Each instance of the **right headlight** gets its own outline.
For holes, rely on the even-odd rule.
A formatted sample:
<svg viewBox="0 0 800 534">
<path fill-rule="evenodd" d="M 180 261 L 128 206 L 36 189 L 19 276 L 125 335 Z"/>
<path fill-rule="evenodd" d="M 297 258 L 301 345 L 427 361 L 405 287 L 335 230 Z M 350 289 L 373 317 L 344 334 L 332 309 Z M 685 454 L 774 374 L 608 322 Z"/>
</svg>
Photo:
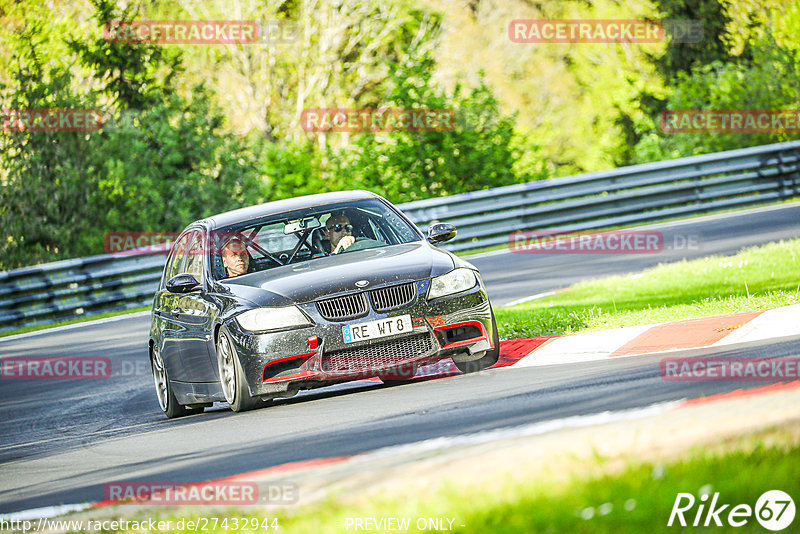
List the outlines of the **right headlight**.
<svg viewBox="0 0 800 534">
<path fill-rule="evenodd" d="M 477 278 L 475 272 L 467 268 L 456 268 L 448 273 L 437 277 L 433 278 L 428 293 L 428 300 L 462 292 L 473 288 L 477 283 Z"/>
<path fill-rule="evenodd" d="M 247 311 L 240 314 L 235 317 L 240 326 L 245 330 L 249 332 L 262 332 L 297 327 L 308 326 L 312 324 L 306 315 L 296 306 L 287 306 L 289 307 L 271 308 L 258 308 Z"/>
</svg>

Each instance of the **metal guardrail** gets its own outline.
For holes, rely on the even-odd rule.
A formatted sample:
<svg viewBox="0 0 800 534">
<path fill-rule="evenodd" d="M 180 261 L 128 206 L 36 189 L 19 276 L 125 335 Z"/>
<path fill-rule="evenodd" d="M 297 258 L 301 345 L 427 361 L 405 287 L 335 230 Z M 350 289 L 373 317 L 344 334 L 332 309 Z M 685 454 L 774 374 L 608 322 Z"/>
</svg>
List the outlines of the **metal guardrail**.
<svg viewBox="0 0 800 534">
<path fill-rule="evenodd" d="M 0 272 L 0 331 L 111 311 L 137 307 L 151 302 L 159 281 L 166 256 L 132 256 L 102 255 L 61 261 L 9 271 Z"/>
<path fill-rule="evenodd" d="M 458 227 L 458 236 L 443 247 L 453 251 L 461 251 L 508 243 L 510 233 L 516 230 L 566 229 L 576 231 L 621 226 L 772 202 L 800 196 L 800 141 L 796 141 L 652 163 L 411 202 L 399 206 L 423 231 L 432 221 L 446 221 Z M 0 331 L 107 311 L 131 308 L 151 303 L 166 256 L 102 255 L 56 262 L 0 273 Z"/>
<path fill-rule="evenodd" d="M 458 228 L 457 238 L 446 245 L 449 250 L 460 251 L 507 243 L 511 232 L 515 230 L 538 230 L 559 228 L 577 231 L 648 222 L 663 219 L 772 202 L 800 195 L 800 142 L 796 141 L 658 162 L 473 192 L 403 204 L 400 208 L 418 225 L 423 226 L 433 221 L 447 221 Z"/>
</svg>

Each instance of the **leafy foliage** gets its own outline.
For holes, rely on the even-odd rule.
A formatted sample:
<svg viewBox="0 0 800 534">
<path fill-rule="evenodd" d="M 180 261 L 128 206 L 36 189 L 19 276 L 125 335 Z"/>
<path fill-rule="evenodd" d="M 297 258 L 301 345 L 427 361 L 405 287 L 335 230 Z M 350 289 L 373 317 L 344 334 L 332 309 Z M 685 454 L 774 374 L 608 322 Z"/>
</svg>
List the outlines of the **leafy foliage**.
<svg viewBox="0 0 800 534">
<path fill-rule="evenodd" d="M 355 187 L 373 190 L 394 200 L 403 202 L 517 183 L 520 179 L 512 170 L 520 155 L 514 148 L 514 118 L 502 116 L 496 99 L 484 83 L 470 91 L 457 84 L 451 95 L 436 89 L 431 82 L 431 71 L 423 60 L 407 63 L 393 72 L 390 82 L 391 92 L 383 106 L 391 108 L 443 110 L 453 111 L 453 131 L 413 132 L 393 132 L 382 134 L 363 133 L 355 139 L 352 147 L 337 153 L 335 176 L 339 177 L 341 187 Z"/>
<path fill-rule="evenodd" d="M 101 253 L 104 234 L 110 231 L 179 230 L 190 220 L 265 199 L 253 155 L 233 135 L 222 132 L 223 118 L 202 86 L 193 87 L 191 98 L 181 98 L 171 85 L 171 75 L 159 76 L 157 72 L 179 68 L 179 57 L 139 49 L 134 46 L 114 44 L 102 39 L 85 43 L 68 36 L 67 43 L 77 62 L 86 66 L 93 88 L 80 94 L 73 89 L 75 75 L 66 62 L 54 62 L 48 57 L 44 22 L 30 18 L 17 37 L 13 54 L 13 87 L 3 91 L 4 108 L 17 109 L 59 108 L 102 109 L 111 119 L 99 133 L 12 131 L 0 136 L 4 174 L 0 223 L 4 233 L 0 248 L 4 267 L 20 266 L 44 260 Z M 106 0 L 95 0 L 101 21 L 120 17 Z"/>
<path fill-rule="evenodd" d="M 790 52 L 779 48 L 763 46 L 753 49 L 754 61 L 725 63 L 718 61 L 694 69 L 690 74 L 680 74 L 666 107 L 671 110 L 701 109 L 718 110 L 754 109 L 771 110 L 796 110 L 800 95 L 800 66 Z M 638 161 L 653 161 L 786 141 L 799 138 L 797 132 L 731 133 L 701 132 L 697 133 L 666 133 L 658 131 L 655 125 L 653 131 L 643 137 L 635 147 L 635 156 Z"/>
<path fill-rule="evenodd" d="M 744 42 L 733 42 L 733 32 L 729 32 L 725 40 L 729 42 L 731 54 L 720 53 L 718 58 L 708 63 L 696 61 L 688 71 L 677 72 L 670 95 L 659 108 L 655 106 L 652 115 L 637 125 L 639 134 L 637 144 L 632 150 L 634 161 L 645 162 L 786 141 L 800 138 L 796 132 L 752 133 L 665 133 L 659 128 L 656 109 L 682 110 L 689 109 L 729 110 L 798 110 L 797 103 L 800 99 L 800 43 L 797 39 L 800 31 L 800 5 L 779 3 L 775 6 L 766 5 L 761 13 L 747 11 L 735 21 L 738 33 L 744 32 L 747 38 Z M 730 10 L 752 9 L 745 5 L 737 6 L 729 5 Z M 738 54 L 733 53 L 734 48 L 739 50 Z"/>
<path fill-rule="evenodd" d="M 728 29 L 731 19 L 729 13 L 730 3 L 726 0 L 656 0 L 662 19 L 699 21 L 702 25 L 703 31 L 702 39 L 697 42 L 683 42 L 679 40 L 670 43 L 664 54 L 653 60 L 660 70 L 668 79 L 673 79 L 680 74 L 688 74 L 694 69 L 718 61 L 724 62 L 733 59 L 729 46 Z"/>
<path fill-rule="evenodd" d="M 331 190 L 365 188 L 402 202 L 635 163 L 793 139 L 797 134 L 666 134 L 659 128 L 658 115 L 666 109 L 796 109 L 800 84 L 800 4 L 783 0 L 637 0 L 472 2 L 463 4 L 433 0 L 279 0 L 275 2 L 210 0 L 203 2 L 134 1 L 121 10 L 113 0 L 67 1 L 44 6 L 32 2 L 0 0 L 0 107 L 13 109 L 40 108 L 100 109 L 109 120 L 101 132 L 0 132 L 0 268 L 102 252 L 103 235 L 109 231 L 178 230 L 194 219 L 247 204 Z M 520 45 L 507 39 L 508 22 L 514 18 L 595 19 L 702 19 L 705 39 L 697 43 Z M 137 19 L 189 20 L 249 19 L 278 23 L 279 33 L 256 45 L 195 45 L 115 44 L 100 36 L 107 21 Z M 320 107 L 450 109 L 457 115 L 453 132 L 308 133 L 299 126 L 303 109 Z"/>
</svg>

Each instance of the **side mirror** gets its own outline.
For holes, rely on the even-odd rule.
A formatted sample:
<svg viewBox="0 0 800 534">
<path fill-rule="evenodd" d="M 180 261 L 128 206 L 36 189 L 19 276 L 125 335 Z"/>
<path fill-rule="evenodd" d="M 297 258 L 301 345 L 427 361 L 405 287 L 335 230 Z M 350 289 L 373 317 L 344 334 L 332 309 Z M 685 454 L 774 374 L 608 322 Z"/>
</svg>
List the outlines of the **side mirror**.
<svg viewBox="0 0 800 534">
<path fill-rule="evenodd" d="M 429 242 L 434 244 L 448 241 L 456 237 L 457 231 L 455 226 L 447 223 L 436 223 L 429 226 L 427 239 Z"/>
<path fill-rule="evenodd" d="M 182 274 L 178 274 L 167 281 L 166 288 L 170 293 L 188 293 L 199 287 L 200 284 L 193 274 L 187 273 Z"/>
</svg>

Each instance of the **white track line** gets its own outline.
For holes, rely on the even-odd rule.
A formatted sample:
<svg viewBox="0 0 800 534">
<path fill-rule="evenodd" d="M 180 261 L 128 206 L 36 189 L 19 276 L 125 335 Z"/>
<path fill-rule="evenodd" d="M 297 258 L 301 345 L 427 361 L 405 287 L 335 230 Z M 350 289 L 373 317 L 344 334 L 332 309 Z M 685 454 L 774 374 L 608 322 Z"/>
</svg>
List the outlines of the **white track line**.
<svg viewBox="0 0 800 534">
<path fill-rule="evenodd" d="M 498 307 L 503 308 L 508 307 L 543 298 L 553 295 L 561 291 L 559 290 L 555 290 L 553 291 L 549 291 L 518 299 L 505 304 Z"/>
<path fill-rule="evenodd" d="M 609 358 L 620 348 L 653 328 L 671 323 L 655 323 L 650 324 L 587 332 L 557 337 L 544 344 L 538 346 L 531 352 L 516 362 L 510 367 L 525 367 L 564 364 L 603 360 Z M 693 347 L 673 347 L 668 344 L 661 347 L 649 347 L 647 354 L 684 352 L 698 349 L 724 346 L 789 337 L 800 336 L 800 304 L 766 310 L 740 327 L 732 330 L 713 344 Z M 615 359 L 646 355 L 632 352 L 628 354 L 614 356 Z"/>
<path fill-rule="evenodd" d="M 711 346 L 720 346 L 743 342 L 759 341 L 792 336 L 800 334 L 800 305 L 791 305 L 783 307 L 767 310 L 747 323 L 716 342 Z"/>
<path fill-rule="evenodd" d="M 518 361 L 511 367 L 525 367 L 573 363 L 603 360 L 607 358 L 618 349 L 656 325 L 649 324 L 581 333 L 555 338 L 548 343 L 540 346 L 531 353 Z"/>
<path fill-rule="evenodd" d="M 91 507 L 92 503 L 83 503 L 81 504 L 70 504 L 44 507 L 16 512 L 4 515 L 0 515 L 0 521 L 12 522 L 29 521 L 39 519 L 48 519 L 69 513 L 82 511 Z"/>
</svg>

